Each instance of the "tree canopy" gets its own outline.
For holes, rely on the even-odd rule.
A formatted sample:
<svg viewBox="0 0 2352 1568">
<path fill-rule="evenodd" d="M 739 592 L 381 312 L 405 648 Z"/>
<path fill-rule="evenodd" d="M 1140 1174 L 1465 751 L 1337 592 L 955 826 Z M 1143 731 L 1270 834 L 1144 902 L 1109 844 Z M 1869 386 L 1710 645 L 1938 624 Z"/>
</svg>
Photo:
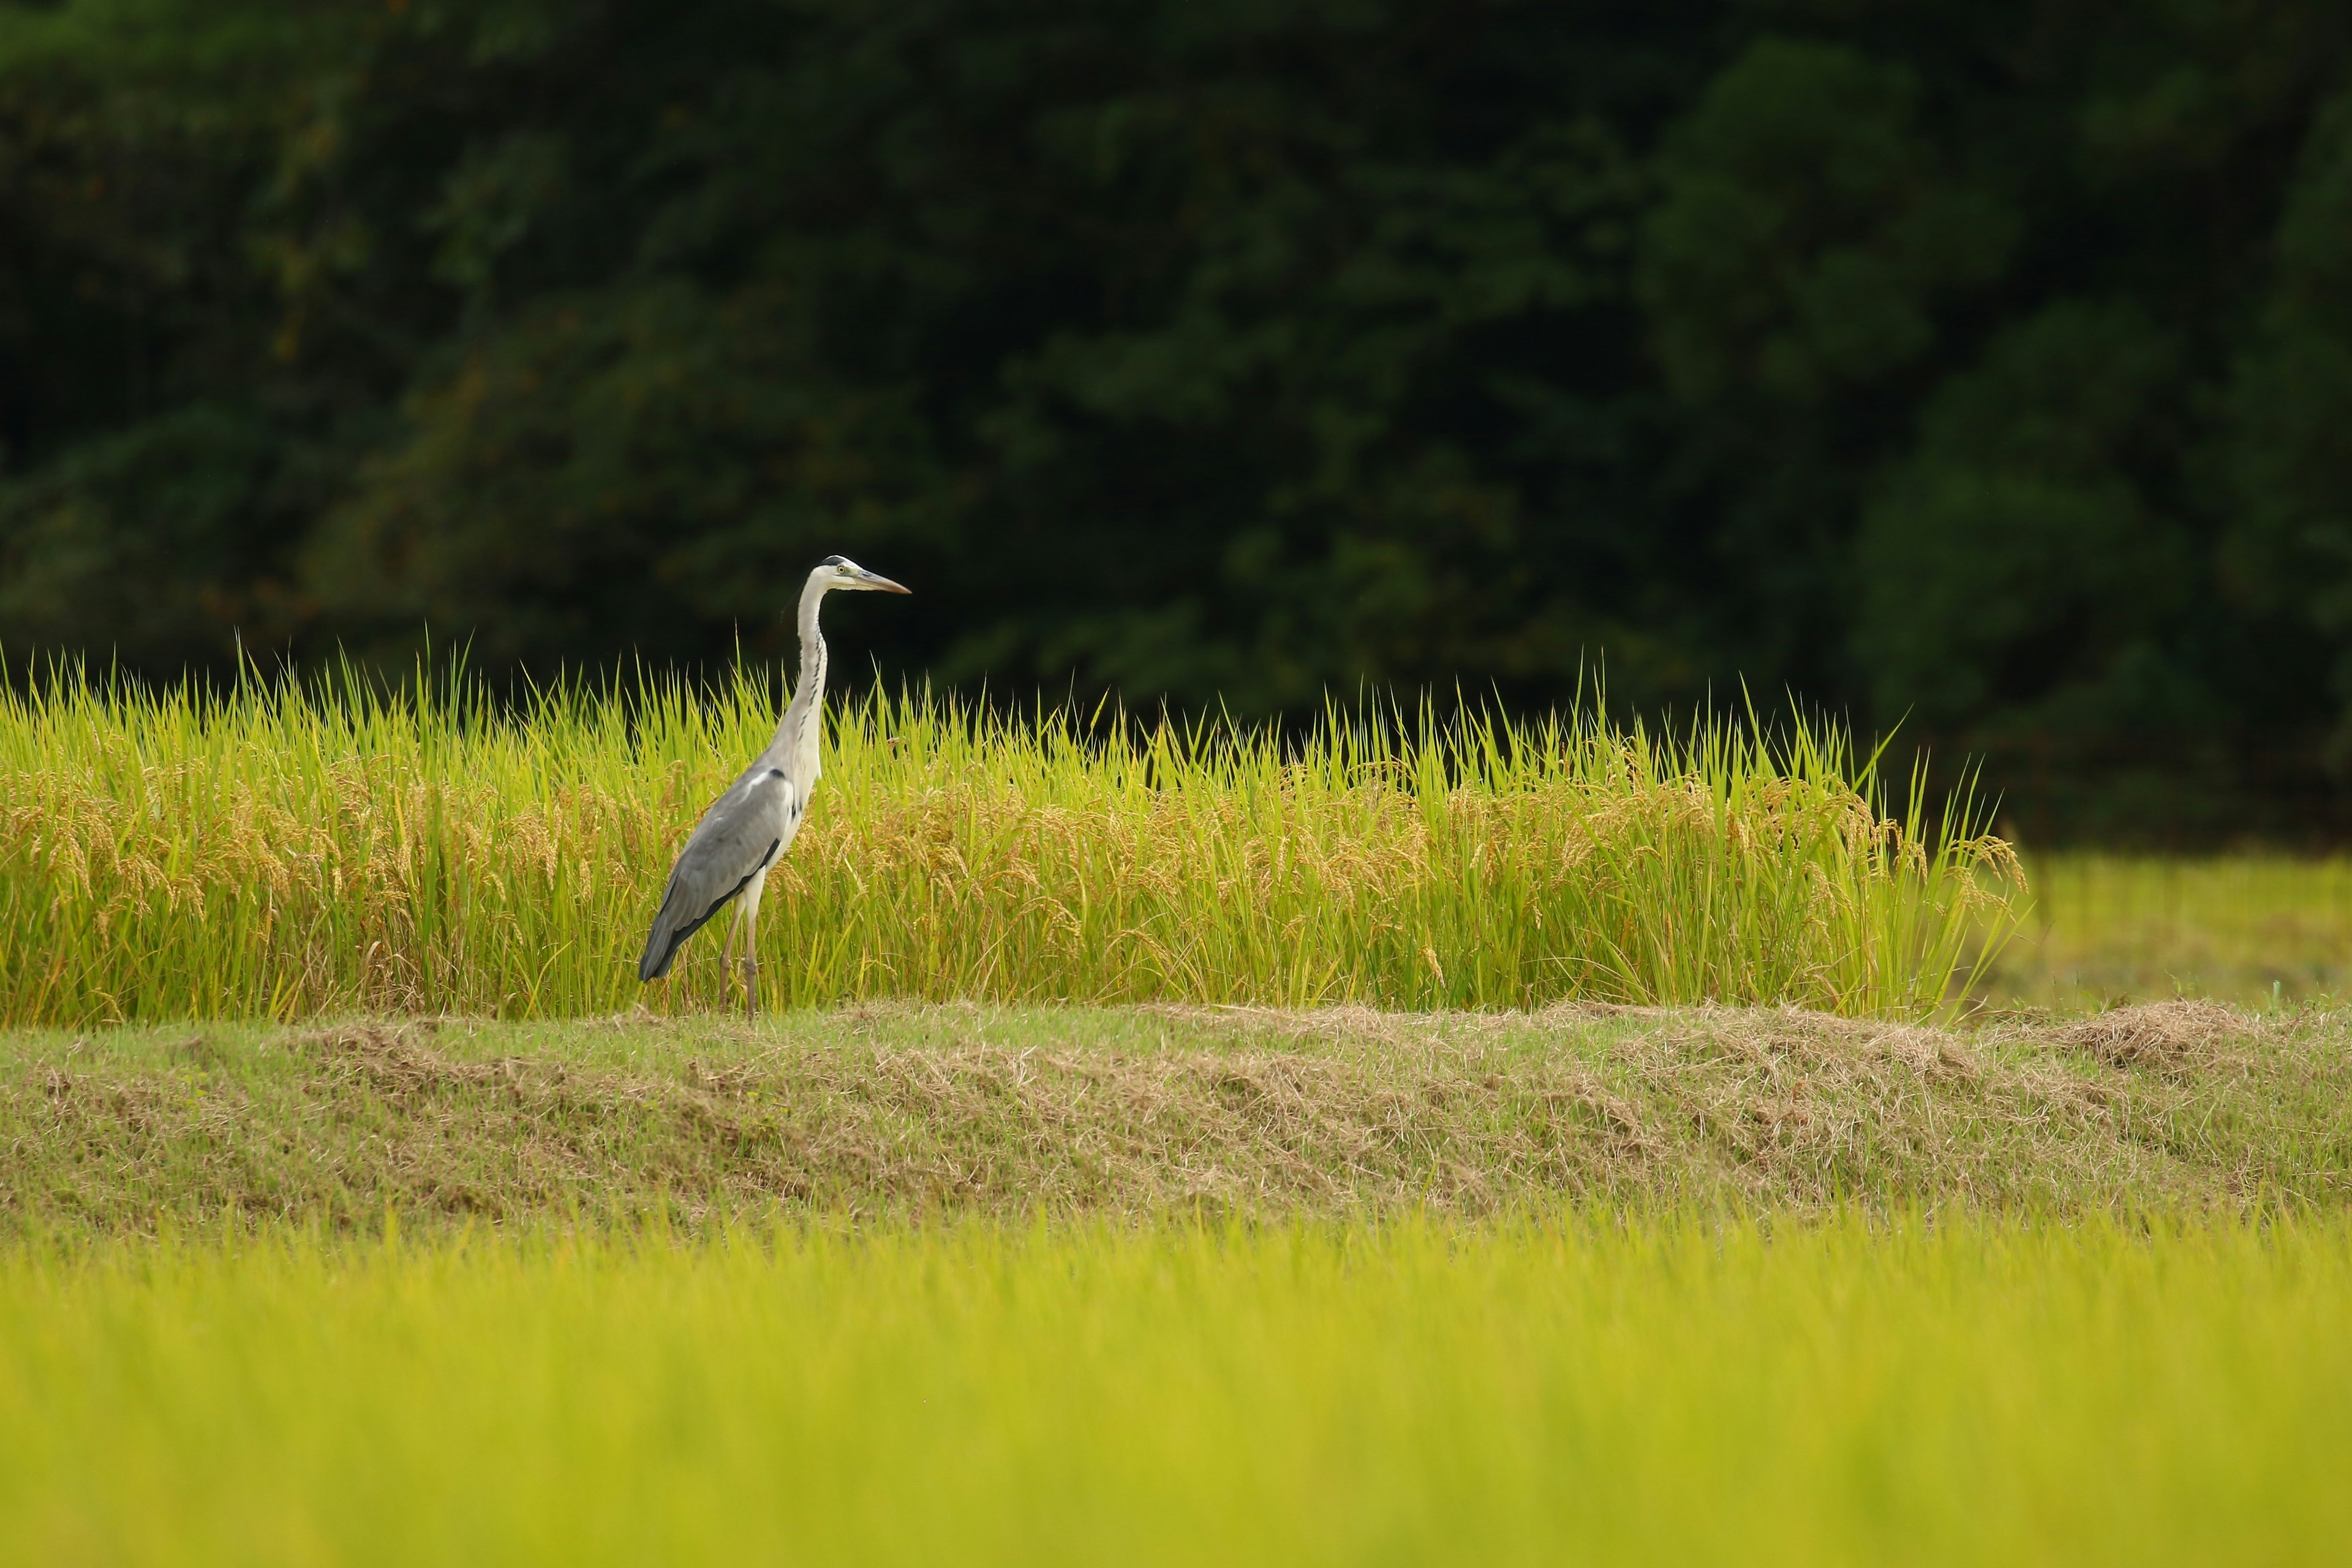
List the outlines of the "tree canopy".
<svg viewBox="0 0 2352 1568">
<path fill-rule="evenodd" d="M 1648 709 L 1786 690 L 1987 765 L 2036 834 L 2304 832 L 2345 824 L 2352 702 L 2352 16 L 2339 0 L 67 0 L 0 9 L 0 651 L 72 650 L 163 675 L 283 651 L 397 660 L 463 638 L 478 667 L 530 670 L 775 655 L 790 643 L 781 611 L 808 563 L 841 551 L 914 584 L 922 612 L 858 626 L 886 671 L 1277 716 L 1371 684 L 1556 703 L 1598 666 L 1615 700 Z"/>
</svg>

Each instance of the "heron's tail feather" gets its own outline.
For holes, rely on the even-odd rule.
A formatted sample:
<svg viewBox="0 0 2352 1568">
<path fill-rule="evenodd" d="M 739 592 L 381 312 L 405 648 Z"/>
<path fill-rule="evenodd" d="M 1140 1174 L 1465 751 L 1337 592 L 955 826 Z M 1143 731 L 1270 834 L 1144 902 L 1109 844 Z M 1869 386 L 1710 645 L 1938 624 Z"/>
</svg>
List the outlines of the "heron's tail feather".
<svg viewBox="0 0 2352 1568">
<path fill-rule="evenodd" d="M 685 904 L 675 879 L 653 924 L 637 970 L 642 984 L 668 974 L 677 953 L 685 942 L 743 891 L 773 858 L 781 841 L 772 841 L 759 864 L 695 917 L 685 919 Z"/>
<path fill-rule="evenodd" d="M 637 969 L 641 984 L 667 976 L 681 946 L 730 900 L 719 900 L 698 917 L 681 920 L 680 900 L 674 894 L 665 901 L 653 924 Z"/>
<path fill-rule="evenodd" d="M 676 930 L 667 919 L 657 918 L 649 936 L 637 970 L 641 984 L 667 976 L 677 951 L 693 929 Z"/>
</svg>

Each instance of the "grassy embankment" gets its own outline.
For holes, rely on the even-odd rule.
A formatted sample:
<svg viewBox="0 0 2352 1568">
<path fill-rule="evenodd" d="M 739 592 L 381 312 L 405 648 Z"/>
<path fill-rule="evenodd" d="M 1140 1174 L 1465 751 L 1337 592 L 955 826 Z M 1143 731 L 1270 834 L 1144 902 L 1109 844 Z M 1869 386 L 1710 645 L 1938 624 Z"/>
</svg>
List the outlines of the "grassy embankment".
<svg viewBox="0 0 2352 1568">
<path fill-rule="evenodd" d="M 1996 1213 L 2259 1212 L 2352 1204 L 2352 1037 L 2340 1015 L 2294 1014 L 2257 1021 L 2216 1006 L 2178 1005 L 1971 1033 L 1769 1010 L 1558 1010 L 1528 1016 L 1158 1007 L 1127 1009 L 879 1005 L 794 1016 L 751 1029 L 721 1020 L 139 1030 L 0 1037 L 0 1147 L 8 1151 L 10 1228 L 89 1236 L 235 1220 L 374 1231 L 395 1211 L 413 1233 L 483 1222 L 709 1226 L 772 1215 L 1322 1214 L 1367 1216 L 1430 1208 L 1459 1215 L 1584 1206 L 1816 1213 L 1958 1205 Z"/>
</svg>

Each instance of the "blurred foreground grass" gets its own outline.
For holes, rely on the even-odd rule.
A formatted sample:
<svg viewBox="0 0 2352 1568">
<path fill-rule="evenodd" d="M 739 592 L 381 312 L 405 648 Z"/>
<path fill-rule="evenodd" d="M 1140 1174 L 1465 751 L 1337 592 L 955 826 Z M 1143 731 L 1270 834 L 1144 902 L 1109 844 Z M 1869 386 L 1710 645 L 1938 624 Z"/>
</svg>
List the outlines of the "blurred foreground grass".
<svg viewBox="0 0 2352 1568">
<path fill-rule="evenodd" d="M 1996 964 L 1986 988 L 1994 1001 L 2077 1011 L 2125 1001 L 2194 995 L 2252 1005 L 2342 999 L 2352 987 L 2352 860 L 2254 856 L 2178 859 L 2077 854 L 2032 858 L 2028 868 L 2033 910 Z"/>
<path fill-rule="evenodd" d="M 1607 1560 L 1825 1563 L 2326 1561 L 2352 1533 L 2352 1224 L 2337 1216 L 2252 1226 L 1958 1221 L 1820 1224 L 1305 1226 L 789 1231 L 706 1245 L 509 1237 L 420 1247 L 288 1239 L 16 1248 L 0 1266 L 0 1559 L 26 1563 L 1362 1563 Z"/>
</svg>

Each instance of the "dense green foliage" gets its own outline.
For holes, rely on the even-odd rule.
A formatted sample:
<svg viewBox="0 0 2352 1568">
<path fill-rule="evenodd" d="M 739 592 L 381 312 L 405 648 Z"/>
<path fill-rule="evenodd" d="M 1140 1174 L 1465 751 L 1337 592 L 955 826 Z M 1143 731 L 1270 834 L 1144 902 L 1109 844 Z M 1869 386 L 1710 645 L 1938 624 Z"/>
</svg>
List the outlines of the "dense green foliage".
<svg viewBox="0 0 2352 1568">
<path fill-rule="evenodd" d="M 1201 1563 L 2282 1563 L 2331 1561 L 2351 1530 L 2352 1225 L 2324 1215 L 2264 1226 L 2008 1224 L 1947 1215 L 1935 1225 L 1699 1223 L 1671 1218 L 1489 1226 L 1005 1229 L 983 1225 L 736 1237 L 711 1247 L 479 1236 L 462 1245 L 322 1246 L 296 1237 L 0 1252 L 0 1552 L 15 1562 L 146 1564 Z"/>
<path fill-rule="evenodd" d="M 788 584 L 814 556 L 846 549 L 916 585 L 927 614 L 877 630 L 885 668 L 1272 713 L 1312 711 L 1327 685 L 1465 683 L 1540 708 L 1603 656 L 1618 698 L 1648 708 L 1747 676 L 1990 758 L 2030 831 L 2128 821 L 2218 831 L 2313 817 L 2352 729 L 2352 15 L 2336 0 L 1940 0 L 1898 7 L 1813 0 L 1159 5 L 1057 0 L 71 0 L 0 12 L 0 647 L 87 649 L 156 670 L 222 664 L 247 646 L 404 653 L 428 624 L 496 666 L 771 651 Z"/>
</svg>

